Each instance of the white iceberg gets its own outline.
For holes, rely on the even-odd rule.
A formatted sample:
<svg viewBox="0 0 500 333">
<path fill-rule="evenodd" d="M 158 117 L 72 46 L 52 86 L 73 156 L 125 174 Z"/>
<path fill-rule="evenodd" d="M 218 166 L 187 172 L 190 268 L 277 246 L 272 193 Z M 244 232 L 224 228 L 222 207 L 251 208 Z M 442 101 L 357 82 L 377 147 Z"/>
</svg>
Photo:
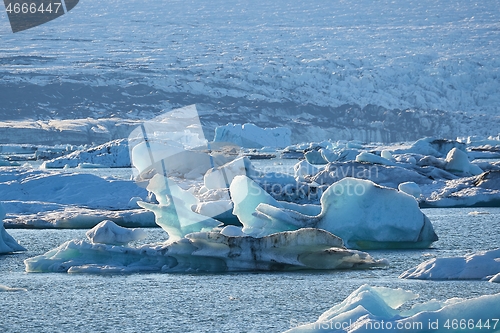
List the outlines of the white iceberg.
<svg viewBox="0 0 500 333">
<path fill-rule="evenodd" d="M 279 233 L 260 238 L 236 236 L 227 236 L 218 232 L 205 232 L 193 233 L 177 241 L 154 245 L 146 245 L 136 248 L 92 243 L 76 240 L 69 241 L 42 255 L 25 260 L 26 272 L 108 273 L 159 272 L 219 272 L 238 271 L 320 269 L 363 269 L 387 266 L 386 260 L 375 260 L 367 253 L 344 249 L 341 239 L 325 231 L 317 229 L 302 229 L 296 231 Z"/>
<path fill-rule="evenodd" d="M 147 190 L 138 186 L 134 181 L 117 179 L 111 177 L 103 178 L 92 174 L 59 172 L 46 170 L 35 170 L 23 167 L 14 169 L 8 168 L 0 168 L 0 196 L 4 201 L 8 215 L 4 222 L 9 225 L 22 225 L 31 227 L 68 228 L 91 228 L 104 219 L 110 219 L 122 225 L 135 226 L 154 226 L 154 218 L 151 213 L 145 211 L 136 205 L 136 200 L 148 201 L 149 194 Z"/>
<path fill-rule="evenodd" d="M 363 285 L 348 296 L 345 300 L 323 313 L 316 322 L 303 324 L 295 320 L 290 321 L 292 328 L 285 332 L 290 333 L 330 332 L 335 333 L 347 332 L 351 333 L 372 332 L 456 332 L 461 331 L 500 332 L 500 324 L 498 320 L 498 305 L 500 301 L 500 294 L 486 295 L 468 299 L 453 298 L 444 301 L 432 300 L 422 303 L 417 303 L 407 310 L 401 307 L 407 302 L 415 299 L 419 296 L 408 291 L 383 287 L 374 287 Z"/>
<path fill-rule="evenodd" d="M 126 168 L 131 166 L 131 162 L 128 145 L 126 139 L 117 139 L 98 146 L 83 150 L 77 150 L 65 156 L 58 157 L 49 161 L 44 162 L 41 167 L 44 168 L 61 168 L 68 167 L 75 168 L 79 166 L 82 167 L 95 167 L 118 168 Z"/>
<path fill-rule="evenodd" d="M 441 280 L 488 280 L 500 273 L 500 248 L 493 250 L 480 252 L 466 255 L 462 257 L 434 258 L 424 262 L 417 266 L 402 273 L 399 277 L 403 279 Z"/>
<path fill-rule="evenodd" d="M 259 148 L 266 147 L 283 148 L 290 145 L 291 135 L 290 129 L 285 127 L 269 128 L 261 128 L 251 123 L 243 124 L 244 125 L 230 123 L 224 126 L 218 126 L 215 130 L 214 142 L 229 142 L 245 148 Z"/>
<path fill-rule="evenodd" d="M 124 245 L 129 243 L 133 241 L 139 241 L 147 237 L 146 232 L 142 229 L 130 229 L 121 227 L 117 225 L 113 222 L 108 220 L 104 220 L 98 224 L 93 228 L 86 233 L 87 238 L 94 244 L 99 243 L 103 244 L 116 245 Z"/>
<path fill-rule="evenodd" d="M 463 151 L 456 148 L 452 148 L 448 153 L 445 160 L 446 162 L 445 169 L 451 172 L 458 174 L 473 175 L 478 175 L 484 171 L 476 165 L 470 163 L 467 153 Z"/>
<path fill-rule="evenodd" d="M 494 171 L 488 171 L 473 177 L 467 177 L 451 180 L 443 180 L 421 186 L 424 197 L 423 204 L 428 207 L 465 207 L 476 206 L 495 207 L 500 205 L 500 171 L 496 170 Z"/>
<path fill-rule="evenodd" d="M 421 212 L 415 199 L 411 196 L 393 189 L 382 187 L 370 181 L 352 178 L 346 178 L 331 185 L 323 194 L 321 198 L 321 213 L 314 216 L 304 214 L 284 206 L 274 199 L 252 180 L 244 176 L 236 176 L 231 185 L 230 189 L 234 204 L 234 212 L 244 227 L 243 231 L 257 237 L 280 231 L 293 230 L 305 227 L 313 227 L 326 230 L 342 238 L 348 248 L 416 248 L 427 247 L 438 239 L 428 218 Z"/>
<path fill-rule="evenodd" d="M 372 153 L 366 152 L 362 152 L 357 155 L 355 160 L 358 162 L 364 162 L 368 163 L 377 164 L 387 165 L 391 166 L 395 164 L 394 162 L 388 159 L 378 155 Z"/>
<path fill-rule="evenodd" d="M 398 185 L 398 190 L 402 192 L 406 193 L 416 198 L 417 199 L 421 197 L 422 193 L 421 189 L 420 189 L 419 185 L 414 182 L 405 182 Z"/>
<path fill-rule="evenodd" d="M 0 254 L 15 252 L 22 251 L 26 251 L 26 249 L 22 246 L 9 234 L 7 232 L 4 227 L 3 222 L 1 222 L 0 227 Z M 0 204 L 0 221 L 2 221 L 5 216 L 5 211 L 1 203 Z"/>
</svg>

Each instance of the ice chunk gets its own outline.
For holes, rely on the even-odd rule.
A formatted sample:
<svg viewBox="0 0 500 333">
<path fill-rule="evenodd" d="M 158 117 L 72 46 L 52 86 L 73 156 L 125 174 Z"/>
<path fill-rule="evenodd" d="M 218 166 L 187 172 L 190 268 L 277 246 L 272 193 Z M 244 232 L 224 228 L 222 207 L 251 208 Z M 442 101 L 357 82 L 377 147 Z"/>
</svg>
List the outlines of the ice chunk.
<svg viewBox="0 0 500 333">
<path fill-rule="evenodd" d="M 395 164 L 390 160 L 372 153 L 364 152 L 360 152 L 356 157 L 356 161 L 359 162 L 363 162 L 375 164 L 390 165 L 390 166 Z"/>
<path fill-rule="evenodd" d="M 2 204 L 0 202 L 0 222 L 1 220 L 0 229 L 0 254 L 15 252 L 22 251 L 26 251 L 26 249 L 22 246 L 9 234 L 7 232 L 4 227 L 3 223 L 3 219 L 5 216 L 5 211 Z"/>
<path fill-rule="evenodd" d="M 328 162 L 320 152 L 316 150 L 310 150 L 306 152 L 305 152 L 304 156 L 306 160 L 308 163 L 318 165 L 327 164 Z"/>
<path fill-rule="evenodd" d="M 138 241 L 144 239 L 147 235 L 145 231 L 141 229 L 130 229 L 121 227 L 117 225 L 113 222 L 108 220 L 104 220 L 98 224 L 93 228 L 86 233 L 87 238 L 93 243 L 98 243 L 114 245 L 124 245 L 129 243 L 133 241 Z"/>
<path fill-rule="evenodd" d="M 347 297 L 344 301 L 322 314 L 316 322 L 303 325 L 295 323 L 295 327 L 285 332 L 290 333 L 323 332 L 396 332 L 449 332 L 451 328 L 457 332 L 460 324 L 465 325 L 467 331 L 475 331 L 466 325 L 471 325 L 474 329 L 476 324 L 480 323 L 482 327 L 481 331 L 498 332 L 498 328 L 495 322 L 498 315 L 498 304 L 500 300 L 500 294 L 486 295 L 469 299 L 452 299 L 442 302 L 434 300 L 423 303 L 418 303 L 409 310 L 400 309 L 403 304 L 419 296 L 411 292 L 400 289 L 393 289 L 382 287 L 372 287 L 363 285 Z M 482 325 L 488 321 L 488 329 Z"/>
<path fill-rule="evenodd" d="M 406 193 L 416 198 L 417 200 L 422 194 L 422 192 L 419 186 L 419 185 L 414 182 L 405 182 L 398 185 L 398 190 L 402 192 Z"/>
<path fill-rule="evenodd" d="M 466 153 L 456 148 L 452 148 L 449 152 L 446 157 L 445 161 L 447 162 L 445 168 L 447 170 L 457 174 L 475 175 L 479 175 L 483 172 L 477 165 L 471 164 Z"/>
<path fill-rule="evenodd" d="M 75 240 L 69 241 L 42 255 L 25 260 L 26 272 L 110 273 L 125 272 L 214 272 L 268 270 L 325 269 L 361 269 L 387 266 L 387 261 L 374 259 L 367 253 L 345 249 L 342 245 L 342 240 L 326 231 L 315 229 L 302 229 L 296 231 L 279 233 L 260 238 L 245 236 L 228 236 L 218 232 L 199 232 L 190 234 L 180 240 L 159 245 L 146 245 L 136 248 L 91 243 Z"/>
<path fill-rule="evenodd" d="M 434 258 L 424 262 L 417 266 L 402 273 L 399 277 L 405 279 L 440 280 L 453 280 L 472 279 L 485 280 L 489 279 L 494 275 L 500 273 L 500 248 L 494 250 L 486 251 L 482 251 L 474 254 L 470 254 L 462 257 Z"/>
<path fill-rule="evenodd" d="M 88 149 L 75 151 L 65 156 L 61 156 L 43 163 L 41 168 L 63 168 L 67 165 L 69 167 L 74 168 L 80 165 L 83 167 L 97 166 L 111 168 L 125 168 L 131 166 L 131 162 L 128 145 L 126 139 L 118 139 L 106 143 L 95 147 L 95 146 Z"/>
<path fill-rule="evenodd" d="M 266 147 L 283 148 L 290 145 L 291 131 L 287 127 L 267 128 L 261 128 L 253 124 L 249 123 L 241 125 L 230 123 L 224 126 L 220 126 L 216 127 L 215 132 L 214 142 L 229 142 L 245 148 L 259 148 Z"/>
<path fill-rule="evenodd" d="M 248 157 L 240 157 L 236 159 L 219 167 L 209 169 L 204 176 L 204 185 L 207 189 L 211 189 L 228 188 L 235 176 L 240 175 L 246 175 L 250 177 L 256 173 Z"/>
<path fill-rule="evenodd" d="M 348 247 L 368 248 L 375 247 L 428 247 L 432 242 L 437 241 L 437 237 L 429 220 L 420 210 L 417 203 L 412 197 L 389 188 L 379 186 L 371 181 L 351 178 L 345 178 L 340 181 L 331 185 L 324 193 L 321 199 L 322 210 L 317 227 L 327 230 L 343 238 Z"/>
<path fill-rule="evenodd" d="M 255 236 L 260 236 L 279 231 L 292 230 L 304 227 L 315 227 L 329 231 L 342 238 L 348 247 L 355 248 L 411 248 L 428 247 L 437 237 L 429 220 L 420 210 L 416 201 L 413 197 L 389 188 L 382 187 L 370 181 L 347 177 L 331 185 L 323 194 L 321 198 L 321 213 L 315 216 L 306 215 L 294 210 L 292 206 L 285 208 L 266 193 L 253 181 L 243 176 L 237 176 L 230 187 L 235 206 L 234 212 L 245 227 L 244 231 Z"/>
<path fill-rule="evenodd" d="M 0 292 L 13 292 L 22 291 L 26 291 L 28 290 L 24 288 L 10 287 L 3 285 L 0 284 Z"/>
<path fill-rule="evenodd" d="M 150 181 L 147 187 L 148 190 L 154 193 L 159 204 L 154 204 L 143 202 L 137 202 L 138 205 L 153 212 L 156 218 L 156 223 L 169 234 L 170 239 L 178 239 L 184 237 L 186 234 L 199 231 L 207 231 L 222 224 L 221 222 L 210 217 L 201 215 L 196 213 L 191 209 L 198 204 L 198 199 L 188 192 L 182 189 L 172 181 L 157 173 Z"/>
<path fill-rule="evenodd" d="M 300 161 L 294 165 L 294 175 L 295 179 L 304 179 L 304 176 L 311 176 L 317 174 L 321 169 L 311 164 L 306 160 L 302 160 Z"/>
</svg>

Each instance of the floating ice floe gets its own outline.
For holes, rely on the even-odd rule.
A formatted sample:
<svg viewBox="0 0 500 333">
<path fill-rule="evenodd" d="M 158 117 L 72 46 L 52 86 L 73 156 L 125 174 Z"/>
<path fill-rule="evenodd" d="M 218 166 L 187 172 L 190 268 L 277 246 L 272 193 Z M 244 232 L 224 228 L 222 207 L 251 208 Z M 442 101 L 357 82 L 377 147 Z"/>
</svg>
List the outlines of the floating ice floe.
<svg viewBox="0 0 500 333">
<path fill-rule="evenodd" d="M 496 170 L 494 171 L 488 171 L 473 177 L 466 177 L 457 179 L 436 181 L 435 183 L 421 186 L 424 197 L 421 204 L 427 207 L 454 207 L 487 206 L 500 206 L 500 171 Z"/>
<path fill-rule="evenodd" d="M 5 215 L 5 211 L 1 203 L 0 204 L 0 254 L 10 253 L 15 252 L 22 251 L 26 251 L 26 249 L 22 246 L 9 234 L 7 232 L 5 229 L 2 221 Z"/>
<path fill-rule="evenodd" d="M 266 147 L 283 148 L 290 145 L 291 133 L 290 129 L 285 127 L 269 128 L 261 128 L 251 123 L 243 124 L 244 125 L 230 123 L 224 126 L 218 126 L 215 130 L 214 142 L 229 142 L 245 148 L 259 148 Z"/>
<path fill-rule="evenodd" d="M 9 224 L 15 224 L 33 227 L 48 227 L 87 228 L 92 227 L 104 219 L 108 218 L 124 225 L 137 226 L 154 226 L 154 220 L 151 213 L 146 213 L 136 204 L 136 200 L 148 201 L 149 193 L 131 180 L 122 180 L 111 178 L 102 178 L 92 174 L 62 173 L 45 170 L 35 170 L 27 168 L 0 168 L 0 197 L 4 200 L 8 215 L 5 222 Z"/>
<path fill-rule="evenodd" d="M 420 248 L 427 247 L 438 239 L 428 218 L 421 212 L 415 199 L 411 196 L 393 189 L 379 186 L 371 181 L 352 178 L 345 178 L 331 185 L 323 194 L 321 198 L 321 212 L 317 215 L 311 216 L 293 209 L 291 204 L 285 208 L 282 204 L 274 199 L 252 180 L 244 176 L 236 176 L 233 181 L 230 188 L 231 196 L 234 203 L 234 213 L 243 224 L 245 233 L 258 237 L 281 231 L 294 230 L 306 227 L 313 227 L 326 230 L 342 238 L 348 248 Z"/>
<path fill-rule="evenodd" d="M 26 272 L 100 273 L 167 272 L 225 272 L 234 271 L 322 269 L 361 269 L 383 267 L 389 264 L 384 260 L 375 260 L 368 253 L 344 249 L 341 239 L 324 230 L 314 229 L 302 229 L 296 231 L 279 233 L 260 238 L 245 236 L 228 236 L 218 232 L 200 232 L 188 234 L 185 238 L 163 244 L 142 246 L 137 248 L 90 243 L 85 241 L 75 240 L 69 241 L 42 255 L 25 260 Z"/>
<path fill-rule="evenodd" d="M 419 296 L 409 291 L 381 287 L 374 287 L 363 285 L 348 296 L 345 300 L 323 313 L 316 322 L 305 324 L 293 320 L 289 323 L 295 327 L 285 332 L 289 333 L 332 332 L 338 333 L 351 332 L 450 332 L 466 331 L 489 332 L 500 332 L 500 324 L 498 320 L 498 305 L 500 301 L 500 294 L 486 295 L 468 299 L 453 298 L 441 301 L 435 299 L 421 303 L 417 303 L 407 310 L 400 308 L 407 302 L 415 299 Z"/>
<path fill-rule="evenodd" d="M 424 262 L 417 266 L 402 273 L 399 277 L 403 279 L 441 280 L 490 280 L 493 282 L 498 282 L 498 276 L 500 273 L 500 248 L 493 250 L 480 252 L 460 257 L 438 258 L 434 258 Z"/>
</svg>

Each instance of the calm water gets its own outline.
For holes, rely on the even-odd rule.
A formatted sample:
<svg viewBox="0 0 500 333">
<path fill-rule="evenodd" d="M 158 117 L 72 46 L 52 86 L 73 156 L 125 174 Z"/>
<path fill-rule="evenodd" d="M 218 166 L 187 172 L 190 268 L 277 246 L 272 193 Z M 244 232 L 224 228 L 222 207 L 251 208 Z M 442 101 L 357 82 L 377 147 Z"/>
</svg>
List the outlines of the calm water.
<svg viewBox="0 0 500 333">
<path fill-rule="evenodd" d="M 43 253 L 69 239 L 84 237 L 85 230 L 9 230 L 9 233 L 30 250 L 26 253 L 0 256 L 0 283 L 12 287 L 27 288 L 27 292 L 0 292 L 0 331 L 5 332 L 130 332 L 147 331 L 170 332 L 282 332 L 290 327 L 290 322 L 311 322 L 362 284 L 398 287 L 419 293 L 421 301 L 433 298 L 469 297 L 500 292 L 500 285 L 481 281 L 460 281 L 432 282 L 409 280 L 400 280 L 396 277 L 403 271 L 433 256 L 463 255 L 468 252 L 499 247 L 500 208 L 462 209 L 428 209 L 424 211 L 433 222 L 440 239 L 432 249 L 404 251 L 371 251 L 372 255 L 378 258 L 385 257 L 391 261 L 391 268 L 378 270 L 278 273 L 196 274 L 145 274 L 100 276 L 94 275 L 46 274 L 24 274 L 24 259 Z M 166 237 L 161 229 L 147 229 L 150 235 L 148 242 L 163 241 Z M 488 214 L 468 215 L 472 211 L 480 211 Z"/>
</svg>

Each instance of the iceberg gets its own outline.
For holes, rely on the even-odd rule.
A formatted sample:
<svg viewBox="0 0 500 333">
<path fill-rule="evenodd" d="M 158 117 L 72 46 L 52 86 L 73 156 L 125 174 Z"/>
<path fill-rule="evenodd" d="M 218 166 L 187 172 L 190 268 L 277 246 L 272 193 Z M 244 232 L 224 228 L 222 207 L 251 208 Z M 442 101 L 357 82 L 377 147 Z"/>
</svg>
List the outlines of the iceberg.
<svg viewBox="0 0 500 333">
<path fill-rule="evenodd" d="M 377 164 L 387 165 L 391 166 L 395 164 L 394 162 L 388 159 L 381 156 L 376 155 L 376 154 L 366 152 L 362 152 L 357 155 L 355 160 L 358 162 L 364 162 L 368 163 Z"/>
<path fill-rule="evenodd" d="M 374 287 L 363 285 L 349 295 L 345 300 L 323 313 L 316 322 L 305 324 L 300 323 L 295 320 L 290 321 L 292 328 L 285 333 L 333 332 L 337 333 L 342 332 L 429 332 L 472 331 L 477 330 L 483 332 L 500 332 L 500 325 L 498 321 L 498 304 L 500 300 L 500 294 L 485 295 L 469 299 L 452 298 L 444 301 L 432 300 L 421 303 L 417 303 L 407 310 L 401 307 L 407 302 L 415 299 L 419 296 L 409 291 L 384 287 Z M 479 323 L 481 329 L 477 328 Z"/>
<path fill-rule="evenodd" d="M 121 227 L 117 225 L 113 222 L 108 220 L 104 220 L 98 224 L 93 228 L 86 233 L 87 238 L 94 244 L 100 243 L 104 244 L 117 245 L 124 245 L 129 243 L 133 241 L 139 241 L 147 237 L 147 235 L 144 230 L 140 229 L 130 229 Z"/>
<path fill-rule="evenodd" d="M 198 203 L 198 199 L 189 192 L 182 189 L 172 181 L 157 173 L 150 181 L 146 189 L 155 194 L 158 204 L 149 203 L 140 201 L 137 204 L 155 214 L 156 222 L 160 227 L 168 233 L 170 239 L 180 239 L 190 233 L 200 231 L 208 231 L 223 224 L 221 222 L 210 217 L 198 214 L 193 211 L 192 207 L 196 207 Z"/>
<path fill-rule="evenodd" d="M 0 254 L 10 253 L 15 252 L 22 251 L 26 251 L 26 249 L 22 246 L 9 234 L 7 232 L 4 227 L 3 222 L 0 225 Z M 0 221 L 2 221 L 5 216 L 5 211 L 2 204 L 0 202 Z"/>
<path fill-rule="evenodd" d="M 434 258 L 424 262 L 417 266 L 402 273 L 398 278 L 407 279 L 436 280 L 490 280 L 496 275 L 500 274 L 500 248 L 497 249 L 470 254 L 460 257 L 438 258 Z"/>
<path fill-rule="evenodd" d="M 100 273 L 171 272 L 215 272 L 289 270 L 312 269 L 367 269 L 387 266 L 387 260 L 374 260 L 369 254 L 344 248 L 341 239 L 326 231 L 315 229 L 303 229 L 295 231 L 278 233 L 261 238 L 255 238 L 248 236 L 228 236 L 218 232 L 200 232 L 188 234 L 185 238 L 163 244 L 144 245 L 136 248 L 102 244 L 95 244 L 80 240 L 69 241 L 42 255 L 25 260 L 26 272 Z"/>
<path fill-rule="evenodd" d="M 452 148 L 448 153 L 445 160 L 446 162 L 445 169 L 458 175 L 462 174 L 469 175 L 480 175 L 483 171 L 479 167 L 475 165 L 470 163 L 467 153 L 456 148 Z"/>
<path fill-rule="evenodd" d="M 224 126 L 218 126 L 215 130 L 214 142 L 229 142 L 245 148 L 260 148 L 265 147 L 284 148 L 290 145 L 291 132 L 289 128 L 284 127 L 270 128 L 261 128 L 251 123 L 247 123 L 242 125 L 230 123 Z"/>
<path fill-rule="evenodd" d="M 127 168 L 131 166 L 131 162 L 128 145 L 126 139 L 117 139 L 88 149 L 75 151 L 65 156 L 61 156 L 43 163 L 41 168 L 61 168 L 68 167 L 75 168 L 79 166 L 97 166 L 109 168 Z"/>
<path fill-rule="evenodd" d="M 417 199 L 421 197 L 422 193 L 422 192 L 419 186 L 414 182 L 405 182 L 398 185 L 398 190 L 400 191 L 408 194 L 411 195 Z"/>
<path fill-rule="evenodd" d="M 290 230 L 307 227 L 313 227 L 326 230 L 342 238 L 347 247 L 364 249 L 383 248 L 425 248 L 438 239 L 430 221 L 421 211 L 416 200 L 408 194 L 392 189 L 380 186 L 370 181 L 347 177 L 331 185 L 321 196 L 321 212 L 315 216 L 307 215 L 292 209 L 291 204 L 286 208 L 264 191 L 252 180 L 244 176 L 236 176 L 230 187 L 231 196 L 234 202 L 234 213 L 243 225 L 243 231 L 256 237 L 260 237 L 274 232 Z"/>
</svg>

